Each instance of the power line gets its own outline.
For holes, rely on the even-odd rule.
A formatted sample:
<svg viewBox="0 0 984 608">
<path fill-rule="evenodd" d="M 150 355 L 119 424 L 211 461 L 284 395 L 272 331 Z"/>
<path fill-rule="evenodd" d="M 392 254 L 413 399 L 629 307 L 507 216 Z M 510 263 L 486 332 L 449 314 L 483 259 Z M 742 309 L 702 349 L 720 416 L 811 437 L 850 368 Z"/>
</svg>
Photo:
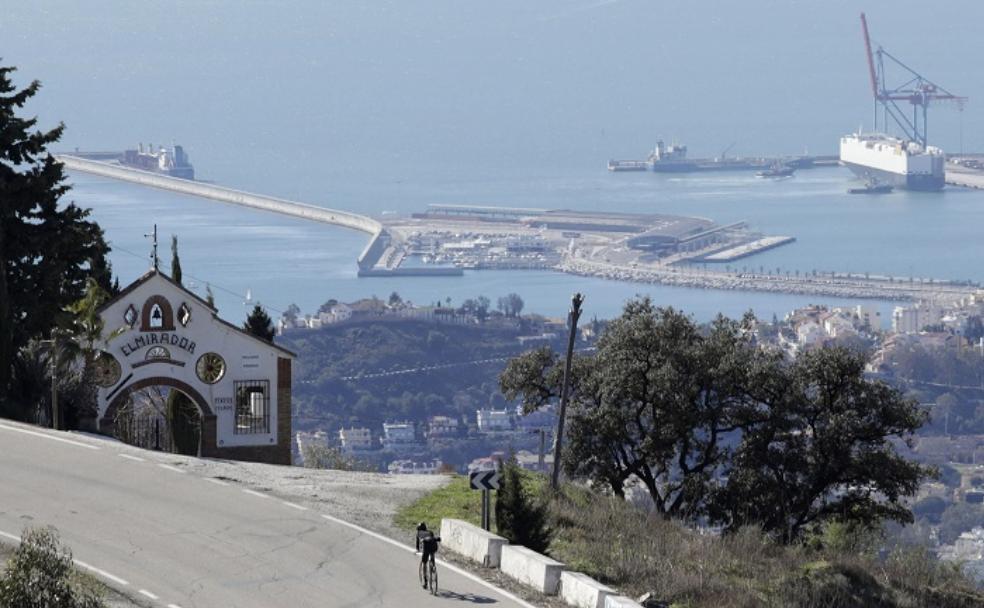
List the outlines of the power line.
<svg viewBox="0 0 984 608">
<path fill-rule="evenodd" d="M 217 283 L 183 272 L 183 275 L 198 282 L 206 284 L 212 288 L 243 300 L 244 302 L 247 300 L 246 295 L 225 287 Z M 109 242 L 112 248 L 140 259 L 148 259 L 143 255 L 132 251 Z M 263 307 L 282 315 L 284 311 L 268 305 L 263 305 Z M 160 264 L 170 271 L 172 266 L 166 264 Z"/>
</svg>

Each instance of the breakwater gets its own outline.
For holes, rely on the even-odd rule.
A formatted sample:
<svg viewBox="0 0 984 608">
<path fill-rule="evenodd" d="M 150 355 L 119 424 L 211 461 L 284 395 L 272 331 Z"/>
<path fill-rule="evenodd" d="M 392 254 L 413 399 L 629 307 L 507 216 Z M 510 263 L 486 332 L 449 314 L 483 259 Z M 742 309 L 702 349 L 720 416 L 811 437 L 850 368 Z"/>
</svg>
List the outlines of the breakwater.
<svg viewBox="0 0 984 608">
<path fill-rule="evenodd" d="M 888 280 L 841 275 L 797 276 L 770 275 L 757 273 L 729 273 L 681 267 L 627 267 L 593 260 L 566 258 L 555 269 L 568 273 L 608 279 L 694 288 L 810 295 L 830 297 L 908 301 L 932 300 L 937 301 L 955 301 L 979 292 L 980 287 L 939 281 L 906 281 L 899 279 Z"/>
<path fill-rule="evenodd" d="M 223 187 L 204 183 L 161 175 L 154 173 L 86 159 L 69 155 L 56 155 L 57 160 L 63 163 L 66 168 L 171 191 L 251 208 L 269 211 L 312 221 L 330 224 L 367 233 L 375 237 L 383 228 L 382 224 L 375 219 L 346 211 L 327 208 Z"/>
</svg>

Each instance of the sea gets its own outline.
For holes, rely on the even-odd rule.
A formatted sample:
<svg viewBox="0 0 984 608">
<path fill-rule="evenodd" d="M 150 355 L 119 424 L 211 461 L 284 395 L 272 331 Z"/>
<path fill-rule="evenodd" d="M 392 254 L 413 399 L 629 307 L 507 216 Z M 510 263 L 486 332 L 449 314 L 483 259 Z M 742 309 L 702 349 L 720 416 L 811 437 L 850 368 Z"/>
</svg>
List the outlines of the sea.
<svg viewBox="0 0 984 608">
<path fill-rule="evenodd" d="M 45 127 L 65 122 L 66 132 L 54 151 L 120 150 L 140 144 L 182 144 L 202 181 L 380 217 L 421 211 L 431 204 L 464 204 L 678 214 L 705 217 L 720 223 L 744 220 L 764 234 L 795 236 L 797 242 L 735 262 L 732 267 L 795 272 L 830 271 L 984 281 L 984 192 L 947 187 L 945 192 L 850 196 L 851 175 L 839 167 L 802 170 L 788 180 L 764 180 L 747 173 L 668 174 L 607 172 L 609 158 L 644 158 L 657 139 L 689 145 L 691 157 L 835 154 L 840 135 L 871 126 L 872 104 L 856 3 L 847 0 L 656 3 L 640 0 L 504 2 L 483 5 L 453 1 L 276 4 L 221 1 L 173 6 L 139 3 L 7 3 L 0 21 L 0 65 L 15 65 L 18 86 L 38 78 L 44 87 L 25 109 Z M 278 314 L 293 303 L 309 314 L 328 299 L 387 298 L 392 291 L 419 304 L 519 293 L 527 312 L 563 316 L 575 291 L 585 294 L 584 317 L 615 317 L 628 298 L 641 294 L 706 320 L 719 313 L 737 317 L 749 309 L 765 319 L 807 304 L 851 305 L 860 301 L 793 295 L 656 286 L 536 271 L 467 271 L 463 277 L 357 278 L 355 261 L 367 238 L 365 234 L 72 172 L 69 199 L 89 209 L 111 243 L 113 268 L 124 285 L 149 270 L 152 230 L 157 226 L 162 267 L 170 263 L 172 234 L 177 236 L 186 285 L 201 294 L 210 286 L 222 316 L 237 323 L 256 302 Z M 948 1 L 924 19 L 923 2 L 874 0 L 865 8 L 875 42 L 970 101 L 964 108 L 931 107 L 930 141 L 950 151 L 984 151 L 984 112 L 976 108 L 984 87 L 968 58 L 980 49 L 975 25 L 984 15 L 980 2 Z M 886 320 L 895 303 L 876 301 Z"/>
</svg>

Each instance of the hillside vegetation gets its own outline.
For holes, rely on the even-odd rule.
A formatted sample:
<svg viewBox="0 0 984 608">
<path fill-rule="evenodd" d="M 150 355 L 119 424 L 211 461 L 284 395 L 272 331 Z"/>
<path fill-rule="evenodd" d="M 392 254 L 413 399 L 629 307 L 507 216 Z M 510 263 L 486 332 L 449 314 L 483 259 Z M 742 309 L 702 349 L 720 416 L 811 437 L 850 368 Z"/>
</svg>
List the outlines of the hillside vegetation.
<svg viewBox="0 0 984 608">
<path fill-rule="evenodd" d="M 750 608 L 754 607 L 813 608 L 915 608 L 920 607 L 967 608 L 984 606 L 984 594 L 952 565 L 939 563 L 922 548 L 901 546 L 880 551 L 881 536 L 834 523 L 799 545 L 780 545 L 753 526 L 722 536 L 703 533 L 642 510 L 631 503 L 568 483 L 557 496 L 548 491 L 546 478 L 527 472 L 524 485 L 535 499 L 548 504 L 548 526 L 554 534 L 546 553 L 572 570 L 583 572 L 635 598 L 647 593 L 675 608 Z M 446 486 L 403 508 L 395 517 L 395 524 L 410 533 L 421 519 L 436 527 L 442 517 L 451 517 L 480 524 L 479 493 L 468 489 L 467 477 L 458 477 Z"/>
<path fill-rule="evenodd" d="M 367 320 L 312 330 L 291 332 L 279 338 L 277 343 L 299 354 L 295 374 L 294 398 L 298 405 L 298 427 L 334 428 L 351 425 L 375 427 L 388 420 L 424 421 L 430 415 L 447 415 L 474 419 L 475 409 L 489 406 L 506 407 L 496 382 L 505 365 L 504 359 L 476 364 L 471 362 L 512 357 L 523 351 L 516 339 L 522 332 L 519 328 L 487 325 L 455 325 L 416 320 Z M 371 375 L 399 370 L 416 370 L 411 373 L 377 377 Z M 437 369 L 423 370 L 434 365 Z"/>
</svg>

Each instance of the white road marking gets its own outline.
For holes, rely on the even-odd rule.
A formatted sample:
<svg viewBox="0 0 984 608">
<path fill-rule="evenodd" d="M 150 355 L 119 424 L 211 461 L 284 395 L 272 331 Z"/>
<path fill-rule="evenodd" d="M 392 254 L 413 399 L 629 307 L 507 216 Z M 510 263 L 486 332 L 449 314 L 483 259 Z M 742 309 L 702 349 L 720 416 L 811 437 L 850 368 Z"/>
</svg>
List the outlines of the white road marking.
<svg viewBox="0 0 984 608">
<path fill-rule="evenodd" d="M 260 492 L 255 491 L 250 489 L 243 489 L 242 491 L 245 493 L 262 498 L 269 498 L 269 496 Z"/>
<path fill-rule="evenodd" d="M 49 434 L 0 424 L 0 429 L 18 432 L 39 437 L 72 445 L 93 450 L 100 450 L 101 448 L 91 445 L 54 436 Z"/>
<path fill-rule="evenodd" d="M 118 454 L 119 457 L 135 461 L 141 462 L 145 462 L 147 461 L 143 458 L 138 457 L 123 453 Z"/>
<path fill-rule="evenodd" d="M 0 537 L 4 537 L 14 541 L 15 542 L 19 543 L 22 539 L 18 536 L 1 531 L 0 532 Z"/>
<path fill-rule="evenodd" d="M 182 469 L 170 465 L 164 464 L 158 464 L 158 466 L 164 469 L 174 472 L 183 474 L 187 472 L 186 471 Z"/>
<path fill-rule="evenodd" d="M 222 486 L 226 486 L 230 485 L 230 484 L 221 480 L 213 478 L 205 478 L 205 481 L 218 485 Z"/>
<path fill-rule="evenodd" d="M 538 608 L 517 596 L 488 582 L 478 576 L 441 559 L 436 559 L 437 563 L 450 570 L 500 594 L 510 600 L 526 608 Z M 322 518 L 365 534 L 399 548 L 410 553 L 416 553 L 415 549 L 392 539 L 357 525 L 329 515 L 321 514 Z"/>
<path fill-rule="evenodd" d="M 144 589 L 139 589 L 139 593 L 153 600 L 158 600 L 159 598 L 158 596 Z"/>
<path fill-rule="evenodd" d="M 77 559 L 74 559 L 75 564 L 117 584 L 123 586 L 127 586 L 130 584 L 125 580 Z"/>
<path fill-rule="evenodd" d="M 286 501 L 282 501 L 282 504 L 295 509 L 303 511 L 307 511 L 309 509 L 308 508 L 295 503 L 290 502 Z"/>
<path fill-rule="evenodd" d="M 169 604 L 168 603 L 167 608 L 181 608 L 181 606 L 174 604 Z"/>
</svg>

